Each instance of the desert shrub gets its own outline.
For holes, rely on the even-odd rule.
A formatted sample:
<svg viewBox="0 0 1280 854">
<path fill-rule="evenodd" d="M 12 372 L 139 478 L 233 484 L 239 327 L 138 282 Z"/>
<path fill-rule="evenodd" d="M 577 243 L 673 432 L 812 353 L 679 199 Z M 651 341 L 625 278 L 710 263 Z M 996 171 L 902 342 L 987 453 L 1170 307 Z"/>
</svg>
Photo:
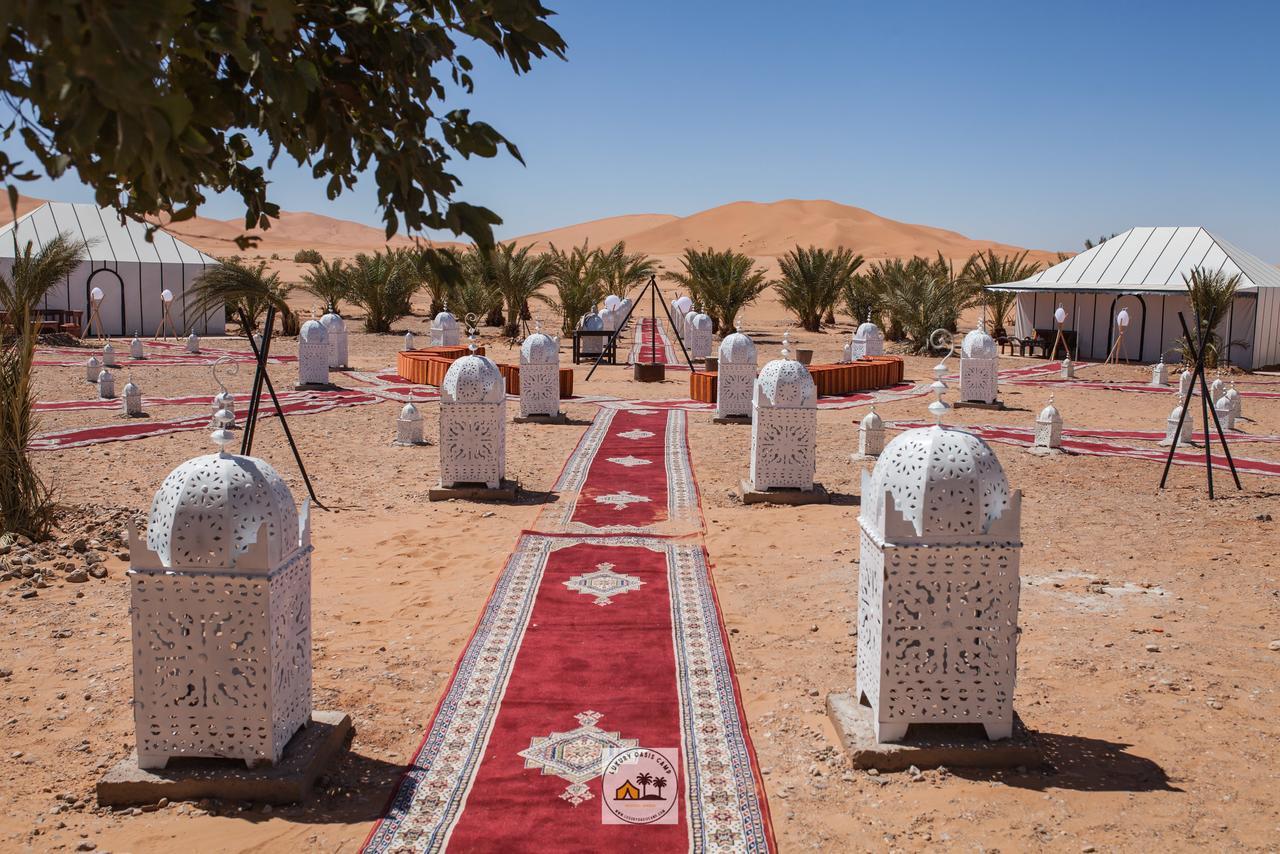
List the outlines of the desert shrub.
<svg viewBox="0 0 1280 854">
<path fill-rule="evenodd" d="M 324 259 L 318 251 L 313 249 L 301 249 L 295 254 L 293 259 L 295 263 L 306 264 L 318 264 L 322 263 Z"/>
</svg>

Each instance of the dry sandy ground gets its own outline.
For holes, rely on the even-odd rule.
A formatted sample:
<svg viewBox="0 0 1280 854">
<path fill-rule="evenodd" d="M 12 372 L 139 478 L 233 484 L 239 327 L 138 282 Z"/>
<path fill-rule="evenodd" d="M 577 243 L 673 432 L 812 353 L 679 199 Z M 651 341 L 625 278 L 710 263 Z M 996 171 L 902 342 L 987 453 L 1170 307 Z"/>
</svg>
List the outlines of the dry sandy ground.
<svg viewBox="0 0 1280 854">
<path fill-rule="evenodd" d="M 690 416 L 692 454 L 709 528 L 707 540 L 781 850 L 1117 850 L 1186 849 L 1275 850 L 1280 838 L 1280 653 L 1267 648 L 1280 634 L 1280 536 L 1275 521 L 1280 482 L 1247 476 L 1239 494 L 1219 478 L 1222 500 L 1207 501 L 1201 469 L 1176 468 L 1169 491 L 1157 493 L 1158 465 L 1092 457 L 1036 458 L 1012 446 L 995 446 L 1011 482 L 1024 491 L 1021 627 L 1017 710 L 1049 750 L 1051 771 L 872 775 L 848 770 L 822 711 L 826 693 L 851 687 L 855 652 L 857 469 L 848 460 L 863 409 L 820 412 L 819 479 L 838 496 L 832 505 L 795 508 L 737 505 L 728 494 L 747 466 L 748 429 L 713 426 L 705 413 Z M 517 532 L 528 525 L 595 407 L 570 403 L 571 426 L 510 426 L 508 466 L 531 493 L 516 505 L 427 504 L 424 491 L 437 475 L 436 449 L 390 447 L 397 404 L 387 402 L 291 420 L 326 511 L 316 511 L 314 568 L 315 706 L 352 713 L 358 730 L 352 749 L 306 806 L 246 810 L 224 805 L 174 805 L 133 814 L 93 806 L 94 781 L 132 747 L 130 652 L 126 564 L 111 557 L 105 580 L 55 585 L 24 601 L 12 581 L 0 584 L 0 710 L 0 787 L 8 803 L 0 822 L 0 850 L 73 850 L 88 843 L 108 851 L 353 851 L 360 845 L 418 740 Z M 38 455 L 40 468 L 68 504 L 144 511 L 165 474 L 182 460 L 210 449 L 203 431 Z M 1068 426 L 1161 428 L 1172 399 L 1158 395 L 1066 390 L 1056 396 Z M 684 398 L 686 374 L 658 386 L 637 386 L 618 368 L 603 368 L 588 385 L 578 372 L 578 394 Z M 133 371 L 146 394 L 213 393 L 208 369 L 143 367 Z M 962 411 L 952 421 L 1028 424 L 1049 395 L 1043 388 L 1006 387 L 1010 413 Z M 305 494 L 275 419 L 262 421 L 255 451 L 276 464 L 299 500 Z M 392 364 L 399 337 L 356 335 L 350 342 L 354 367 L 372 370 Z M 83 398 L 89 390 L 77 368 L 38 370 L 40 400 Z M 1245 400 L 1252 433 L 1280 433 L 1280 401 Z M 116 417 L 102 412 L 46 414 L 46 430 Z M 923 418 L 926 398 L 880 406 L 885 418 Z M 804 335 L 822 356 L 834 353 L 844 335 Z M 1277 459 L 1280 445 L 1236 444 L 1239 455 Z M 910 359 L 908 376 L 924 381 L 932 360 Z M 1119 367 L 1104 375 L 1143 381 L 1146 369 Z M 765 340 L 777 341 L 783 326 L 755 324 Z M 280 387 L 292 383 L 292 365 L 273 369 Z M 436 408 L 424 406 L 427 436 L 436 429 Z M 415 317 L 400 326 L 423 331 L 426 322 Z M 772 357 L 777 344 L 761 344 L 762 359 Z"/>
</svg>

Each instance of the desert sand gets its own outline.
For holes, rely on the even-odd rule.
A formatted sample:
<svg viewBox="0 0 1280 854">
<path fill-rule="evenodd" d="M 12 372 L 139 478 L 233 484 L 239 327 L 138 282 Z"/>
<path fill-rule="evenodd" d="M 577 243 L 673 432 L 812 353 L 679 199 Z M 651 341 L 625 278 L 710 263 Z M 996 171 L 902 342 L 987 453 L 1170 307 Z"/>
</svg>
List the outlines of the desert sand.
<svg viewBox="0 0 1280 854">
<path fill-rule="evenodd" d="M 749 428 L 711 425 L 709 413 L 690 414 L 691 453 L 708 527 L 707 545 L 781 850 L 1190 850 L 1273 850 L 1280 835 L 1280 652 L 1268 648 L 1280 635 L 1280 539 L 1276 526 L 1276 483 L 1247 475 L 1239 493 L 1218 473 L 1219 501 L 1206 499 L 1203 469 L 1175 467 L 1168 491 L 1158 492 L 1159 465 L 1135 460 L 1081 456 L 1038 458 L 1009 445 L 994 445 L 1013 487 L 1024 490 L 1021 627 L 1016 709 L 1046 746 L 1052 766 L 1045 770 L 874 775 L 850 770 L 822 710 L 827 692 L 850 690 L 854 678 L 859 464 L 849 462 L 863 408 L 820 411 L 818 477 L 837 497 L 831 505 L 798 508 L 739 505 L 730 495 L 747 466 Z M 92 789 L 100 774 L 133 748 L 127 562 L 114 555 L 121 519 L 144 514 L 164 476 L 178 463 L 211 448 L 205 430 L 36 455 L 40 470 L 68 506 L 77 533 L 94 518 L 107 553 L 107 577 L 73 585 L 60 572 L 33 598 L 21 599 L 16 582 L 0 582 L 0 714 L 5 742 L 0 779 L 9 804 L 0 820 L 2 850 L 197 851 L 357 851 L 421 738 L 453 665 L 517 536 L 555 496 L 547 492 L 596 407 L 570 401 L 568 426 L 509 425 L 508 471 L 528 492 L 515 504 L 426 503 L 425 491 L 439 473 L 436 447 L 391 447 L 398 403 L 383 402 L 290 419 L 325 510 L 314 513 L 314 706 L 351 713 L 358 729 L 351 750 L 305 805 L 270 809 L 211 803 L 116 811 L 96 807 Z M 1172 398 L 1158 394 L 1006 386 L 1007 412 L 956 411 L 950 422 L 1028 425 L 1052 392 L 1069 427 L 1162 429 Z M 626 367 L 603 367 L 588 384 L 585 364 L 576 370 L 576 393 L 650 399 L 687 397 L 687 374 L 671 372 L 663 385 L 637 385 Z M 141 367 L 128 370 L 147 396 L 216 392 L 207 367 Z M 426 332 L 422 314 L 398 323 L 394 336 L 352 334 L 350 363 L 361 372 L 390 367 L 404 331 Z M 306 494 L 275 418 L 261 421 L 255 449 L 284 475 L 299 502 Z M 77 400 L 91 396 L 78 368 L 37 368 L 38 400 Z M 764 301 L 746 314 L 763 360 L 773 357 L 789 321 Z M 1280 433 L 1280 401 L 1245 397 L 1248 434 Z M 852 325 L 797 338 L 819 361 L 833 360 Z M 112 422 L 114 412 L 43 413 L 42 431 Z M 877 406 L 885 419 L 925 419 L 926 397 Z M 1081 377 L 1147 381 L 1148 368 L 1085 368 Z M 1237 455 L 1277 461 L 1280 445 L 1236 442 Z M 909 357 L 907 379 L 927 383 L 934 359 Z M 514 360 L 509 344 L 489 338 L 490 356 Z M 272 368 L 278 387 L 293 383 L 295 366 Z M 426 435 L 436 431 L 437 408 L 425 404 Z M 234 392 L 247 390 L 251 378 L 244 372 L 228 381 Z M 204 346 L 245 348 L 230 337 Z M 274 353 L 295 353 L 293 341 L 281 340 Z M 165 408 L 163 416 L 208 409 Z M 1033 362 L 1006 357 L 1004 367 Z"/>
</svg>

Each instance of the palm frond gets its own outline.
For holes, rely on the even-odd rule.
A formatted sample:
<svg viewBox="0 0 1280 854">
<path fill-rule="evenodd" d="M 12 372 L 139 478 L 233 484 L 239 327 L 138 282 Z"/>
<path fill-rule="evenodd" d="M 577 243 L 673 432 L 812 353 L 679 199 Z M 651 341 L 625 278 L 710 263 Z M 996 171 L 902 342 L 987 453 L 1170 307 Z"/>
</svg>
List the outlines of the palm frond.
<svg viewBox="0 0 1280 854">
<path fill-rule="evenodd" d="M 599 249 L 591 249 L 585 241 L 582 245 L 565 252 L 552 245 L 549 250 L 549 280 L 554 290 L 554 296 L 545 296 L 540 293 L 535 297 L 548 303 L 561 315 L 563 335 L 571 337 L 581 316 L 594 310 L 605 294 L 606 272 L 606 263 Z"/>
<path fill-rule="evenodd" d="M 684 270 L 667 272 L 664 276 L 688 291 L 690 297 L 698 308 L 710 316 L 715 330 L 723 330 L 733 328 L 741 311 L 754 302 L 768 286 L 763 268 L 755 268 L 752 257 L 734 251 L 701 250 L 687 248 L 680 260 Z"/>
</svg>

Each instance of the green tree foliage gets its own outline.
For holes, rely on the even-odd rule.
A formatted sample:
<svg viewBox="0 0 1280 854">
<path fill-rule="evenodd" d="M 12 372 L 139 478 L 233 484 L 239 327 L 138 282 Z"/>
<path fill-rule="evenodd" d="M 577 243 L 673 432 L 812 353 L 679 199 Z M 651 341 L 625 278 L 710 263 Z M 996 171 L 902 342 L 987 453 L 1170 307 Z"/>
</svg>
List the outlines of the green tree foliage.
<svg viewBox="0 0 1280 854">
<path fill-rule="evenodd" d="M 978 303 L 975 289 L 956 274 L 952 265 L 939 254 L 933 261 L 917 256 L 905 262 L 900 260 L 881 262 L 879 274 L 884 286 L 882 294 L 885 312 L 889 316 L 891 329 L 901 330 L 901 335 L 908 340 L 913 353 L 927 353 L 931 333 L 938 328 L 955 331 L 960 313 Z"/>
<path fill-rule="evenodd" d="M 1020 281 L 1036 274 L 1041 268 L 1040 262 L 1027 262 L 1028 251 L 1016 255 L 998 256 L 990 249 L 985 253 L 976 253 L 970 257 L 962 269 L 961 278 L 975 289 L 981 289 L 993 326 L 992 335 L 999 336 L 1006 335 L 1005 324 L 1016 301 L 1017 293 L 988 290 L 991 286 Z"/>
<path fill-rule="evenodd" d="M 454 198 L 460 182 L 447 168 L 451 157 L 494 157 L 502 148 L 519 160 L 519 151 L 502 134 L 458 104 L 473 91 L 472 61 L 458 49 L 462 38 L 507 60 L 515 73 L 527 72 L 538 57 L 564 56 L 565 43 L 548 22 L 552 13 L 536 0 L 485 2 L 450 0 L 280 0 L 120 3 L 80 0 L 0 1 L 6 36 L 0 44 L 0 92 L 15 110 L 3 135 L 17 134 L 50 178 L 72 171 L 95 190 L 98 205 L 116 207 L 133 218 L 162 213 L 177 221 L 193 217 L 208 188 L 235 193 L 244 202 L 246 228 L 267 227 L 280 210 L 268 197 L 267 165 L 283 154 L 325 181 L 330 200 L 355 186 L 360 175 L 373 177 L 388 237 L 398 230 L 447 229 L 488 245 L 497 215 Z M 35 171 L 0 152 L 0 181 L 33 180 Z M 442 108 L 446 85 L 452 86 L 449 108 Z"/>
<path fill-rule="evenodd" d="M 418 287 L 427 289 L 431 301 L 429 311 L 432 317 L 441 312 L 460 283 L 462 274 L 460 254 L 452 248 L 417 247 L 395 250 L 399 258 L 412 272 L 418 283 Z"/>
<path fill-rule="evenodd" d="M 219 266 L 209 268 L 194 281 L 194 308 L 197 315 L 225 309 L 227 319 L 241 327 L 241 331 L 246 335 L 259 330 L 269 306 L 274 306 L 281 317 L 281 332 L 287 336 L 298 332 L 298 319 L 286 301 L 291 287 L 281 281 L 278 273 L 266 274 L 266 261 L 261 261 L 255 267 L 234 259 L 223 259 Z M 243 318 L 248 318 L 248 329 L 244 328 Z"/>
<path fill-rule="evenodd" d="M 563 336 L 571 336 L 582 316 L 593 310 L 605 295 L 606 263 L 599 249 L 590 249 L 585 241 L 582 245 L 565 252 L 551 246 L 549 251 L 550 261 L 549 278 L 555 294 L 545 300 L 561 315 Z"/>
<path fill-rule="evenodd" d="M 486 324 L 496 309 L 500 312 L 502 305 L 502 296 L 495 288 L 494 260 L 491 252 L 472 247 L 460 256 L 459 265 L 460 277 L 451 294 L 450 310 L 461 319 L 473 318 L 477 327 Z"/>
<path fill-rule="evenodd" d="M 517 247 L 515 243 L 499 244 L 491 250 L 477 250 L 490 253 L 489 267 L 492 278 L 492 288 L 506 306 L 506 315 L 502 330 L 503 335 L 514 338 L 519 335 L 522 312 L 529 301 L 538 297 L 542 286 L 551 280 L 552 257 L 545 255 L 531 255 L 531 246 Z"/>
<path fill-rule="evenodd" d="M 1227 346 L 1248 346 L 1246 341 L 1233 341 L 1227 344 L 1216 330 L 1221 322 L 1229 313 L 1242 279 L 1239 273 L 1229 276 L 1220 271 L 1196 267 L 1187 275 L 1182 275 L 1193 314 L 1192 335 L 1205 335 L 1205 367 L 1212 369 L 1217 368 L 1220 360 L 1227 359 Z M 1178 348 L 1185 364 L 1192 364 L 1192 348 L 1184 336 L 1178 336 Z"/>
<path fill-rule="evenodd" d="M 34 322 L 34 312 L 52 286 L 64 281 L 80 265 L 85 245 L 60 234 L 37 251 L 29 243 L 17 253 L 9 276 L 0 275 L 0 311 L 6 315 L 7 322 L 0 326 L 0 532 L 16 532 L 35 540 L 47 538 L 53 519 L 53 507 L 50 491 L 32 466 L 29 447 L 38 427 L 33 408 L 32 368 L 39 328 Z"/>
<path fill-rule="evenodd" d="M 332 262 L 321 260 L 313 264 L 312 269 L 302 274 L 302 290 L 320 300 L 327 312 L 339 313 L 340 302 L 348 298 L 349 284 L 346 267 L 340 259 Z"/>
<path fill-rule="evenodd" d="M 856 271 L 863 263 L 863 257 L 842 246 L 834 250 L 813 247 L 803 248 L 798 246 L 778 258 L 782 278 L 775 284 L 782 305 L 796 315 L 804 330 L 817 332 L 820 328 L 823 317 L 829 313 L 851 283 Z"/>
<path fill-rule="evenodd" d="M 295 263 L 306 264 L 319 264 L 323 262 L 323 257 L 317 250 L 311 249 L 302 249 L 295 254 L 293 259 Z"/>
<path fill-rule="evenodd" d="M 627 253 L 624 241 L 619 241 L 607 250 L 601 250 L 605 293 L 624 296 L 632 289 L 647 282 L 657 271 L 657 263 L 644 253 Z"/>
<path fill-rule="evenodd" d="M 669 272 L 664 276 L 686 289 L 697 307 L 711 317 L 714 330 L 733 329 L 738 315 L 746 306 L 754 302 L 768 286 L 763 268 L 755 268 L 752 257 L 732 250 L 699 250 L 687 248 L 680 260 L 684 270 Z"/>
<path fill-rule="evenodd" d="M 346 266 L 347 300 L 365 311 L 365 331 L 373 333 L 390 333 L 394 323 L 411 313 L 410 299 L 420 285 L 416 272 L 405 260 L 404 256 L 394 251 L 381 251 L 371 254 L 360 253 Z"/>
</svg>

